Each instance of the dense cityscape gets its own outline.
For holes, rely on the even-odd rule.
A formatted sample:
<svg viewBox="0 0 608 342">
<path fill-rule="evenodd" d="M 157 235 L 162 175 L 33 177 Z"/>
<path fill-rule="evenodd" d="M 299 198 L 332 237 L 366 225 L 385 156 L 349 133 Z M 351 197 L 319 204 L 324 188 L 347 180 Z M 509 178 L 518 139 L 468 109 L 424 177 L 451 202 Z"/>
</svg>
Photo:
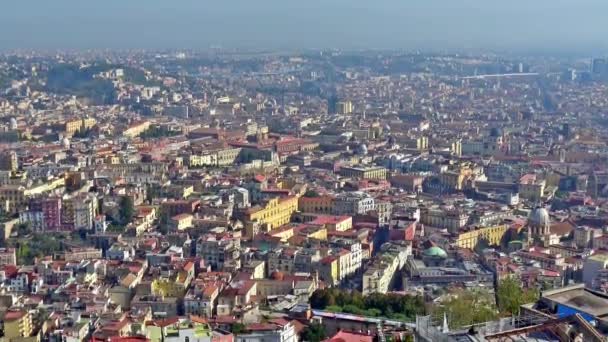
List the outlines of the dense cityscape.
<svg viewBox="0 0 608 342">
<path fill-rule="evenodd" d="M 608 325 L 608 59 L 596 55 L 582 58 L 386 51 L 306 50 L 291 53 L 213 48 L 208 50 L 37 52 L 19 51 L 0 55 L 0 311 L 2 341 L 97 342 L 163 341 L 253 342 L 522 341 L 607 341 Z"/>
</svg>

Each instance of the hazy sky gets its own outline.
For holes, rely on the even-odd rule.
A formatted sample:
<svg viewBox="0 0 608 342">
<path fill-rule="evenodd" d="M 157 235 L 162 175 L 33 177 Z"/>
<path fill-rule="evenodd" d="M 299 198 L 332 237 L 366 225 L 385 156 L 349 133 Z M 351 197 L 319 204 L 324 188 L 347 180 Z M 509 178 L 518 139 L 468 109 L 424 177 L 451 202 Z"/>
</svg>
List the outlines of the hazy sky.
<svg viewBox="0 0 608 342">
<path fill-rule="evenodd" d="M 603 51 L 608 45 L 608 0 L 2 0 L 0 4 L 0 48 L 206 48 L 211 45 L 229 47 L 298 48 L 352 48 L 461 49 L 540 50 L 544 49 L 575 50 L 579 49 Z"/>
</svg>

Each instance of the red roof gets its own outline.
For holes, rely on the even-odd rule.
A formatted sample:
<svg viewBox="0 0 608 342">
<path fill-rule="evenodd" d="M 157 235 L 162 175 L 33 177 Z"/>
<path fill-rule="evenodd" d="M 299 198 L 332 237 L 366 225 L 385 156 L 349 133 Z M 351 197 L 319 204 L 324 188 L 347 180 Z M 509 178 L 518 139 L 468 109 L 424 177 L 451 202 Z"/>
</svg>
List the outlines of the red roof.
<svg viewBox="0 0 608 342">
<path fill-rule="evenodd" d="M 109 338 L 109 342 L 136 342 L 149 341 L 151 340 L 147 338 L 142 336 L 140 337 L 135 336 L 133 337 L 121 337 L 115 336 L 117 337 L 111 337 Z"/>
<path fill-rule="evenodd" d="M 11 321 L 15 320 L 20 319 L 26 315 L 26 312 L 24 311 L 7 311 L 4 317 L 5 322 L 6 320 Z"/>
<path fill-rule="evenodd" d="M 520 179 L 520 183 L 525 184 L 533 184 L 536 179 L 536 175 L 534 174 L 524 174 Z"/>
<path fill-rule="evenodd" d="M 156 320 L 154 321 L 154 325 L 158 327 L 164 327 L 175 324 L 179 322 L 179 318 L 177 317 L 172 317 L 174 318 L 169 318 L 161 320 Z"/>
<path fill-rule="evenodd" d="M 207 319 L 204 318 L 199 316 L 194 315 L 190 315 L 190 320 L 195 323 L 203 324 L 207 324 L 208 323 Z"/>
<path fill-rule="evenodd" d="M 278 325 L 266 323 L 255 323 L 247 325 L 247 329 L 253 331 L 273 331 L 279 329 Z"/>
<path fill-rule="evenodd" d="M 338 259 L 335 256 L 331 255 L 320 260 L 320 263 L 323 264 L 329 264 L 333 262 Z"/>
<path fill-rule="evenodd" d="M 4 267 L 4 271 L 7 278 L 11 278 L 17 275 L 18 271 L 18 268 L 14 265 L 5 265 Z"/>
<path fill-rule="evenodd" d="M 373 342 L 373 336 L 365 334 L 352 332 L 340 331 L 331 338 L 324 341 L 325 342 L 330 342 L 328 341 L 335 342 Z"/>
<path fill-rule="evenodd" d="M 254 180 L 261 183 L 265 181 L 266 179 L 267 178 L 263 175 L 255 175 L 254 178 Z"/>
<path fill-rule="evenodd" d="M 285 326 L 289 324 L 290 322 L 283 318 L 278 318 L 270 320 L 270 322 L 276 324 L 280 326 Z"/>
<path fill-rule="evenodd" d="M 231 324 L 237 322 L 236 318 L 235 318 L 231 316 L 217 316 L 217 317 L 213 319 L 213 322 L 220 324 Z"/>
<path fill-rule="evenodd" d="M 325 224 L 335 224 L 343 222 L 351 218 L 350 216 L 340 216 L 322 215 L 318 215 L 316 219 L 310 222 L 310 224 L 324 225 Z"/>
<path fill-rule="evenodd" d="M 190 261 L 189 262 L 188 261 L 184 267 L 184 270 L 189 271 L 194 268 L 194 263 Z"/>
</svg>

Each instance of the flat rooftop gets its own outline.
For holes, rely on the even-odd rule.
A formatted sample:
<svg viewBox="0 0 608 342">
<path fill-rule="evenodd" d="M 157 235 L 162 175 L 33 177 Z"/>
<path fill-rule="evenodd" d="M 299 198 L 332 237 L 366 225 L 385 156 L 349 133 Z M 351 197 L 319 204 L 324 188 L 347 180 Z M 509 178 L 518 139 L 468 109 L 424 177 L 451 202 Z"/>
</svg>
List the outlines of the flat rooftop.
<svg viewBox="0 0 608 342">
<path fill-rule="evenodd" d="M 608 315 L 608 298 L 596 294 L 583 288 L 574 288 L 560 292 L 556 292 L 543 296 L 545 298 L 552 301 L 592 315 L 596 317 L 602 317 Z"/>
</svg>

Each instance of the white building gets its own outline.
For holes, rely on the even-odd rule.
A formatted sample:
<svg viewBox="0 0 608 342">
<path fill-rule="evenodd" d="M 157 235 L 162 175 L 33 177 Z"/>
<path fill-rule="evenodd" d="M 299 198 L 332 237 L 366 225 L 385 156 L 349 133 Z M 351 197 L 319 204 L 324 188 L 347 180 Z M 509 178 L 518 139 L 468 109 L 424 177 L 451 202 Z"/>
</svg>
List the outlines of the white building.
<svg viewBox="0 0 608 342">
<path fill-rule="evenodd" d="M 412 254 L 411 243 L 404 242 L 399 244 L 395 243 L 386 243 L 382 245 L 379 253 L 375 258 L 370 266 L 366 270 L 363 276 L 363 285 L 362 294 L 367 295 L 374 293 L 386 293 L 390 291 L 397 272 L 402 269 L 406 262 L 408 257 Z"/>
<path fill-rule="evenodd" d="M 90 195 L 85 196 L 74 199 L 74 228 L 77 229 L 91 230 L 97 213 L 97 197 Z"/>
<path fill-rule="evenodd" d="M 370 195 L 366 193 L 362 192 L 348 192 L 346 193 L 342 193 L 337 195 L 334 202 L 333 211 L 333 215 L 344 215 L 353 216 L 359 214 L 364 214 L 370 211 L 375 210 L 375 202 L 374 198 Z"/>
<path fill-rule="evenodd" d="M 602 254 L 595 254 L 586 259 L 583 265 L 583 281 L 586 287 L 592 288 L 594 280 L 598 272 L 608 267 L 608 255 Z"/>
<path fill-rule="evenodd" d="M 261 325 L 249 331 L 249 333 L 236 335 L 235 337 L 235 342 L 297 342 L 298 340 L 294 325 L 290 322 L 285 322 L 285 324 L 279 323 L 273 323 Z"/>
<path fill-rule="evenodd" d="M 45 227 L 45 221 L 43 212 L 35 211 L 24 211 L 19 213 L 19 220 L 21 224 L 29 224 L 33 231 L 43 231 Z"/>
</svg>

